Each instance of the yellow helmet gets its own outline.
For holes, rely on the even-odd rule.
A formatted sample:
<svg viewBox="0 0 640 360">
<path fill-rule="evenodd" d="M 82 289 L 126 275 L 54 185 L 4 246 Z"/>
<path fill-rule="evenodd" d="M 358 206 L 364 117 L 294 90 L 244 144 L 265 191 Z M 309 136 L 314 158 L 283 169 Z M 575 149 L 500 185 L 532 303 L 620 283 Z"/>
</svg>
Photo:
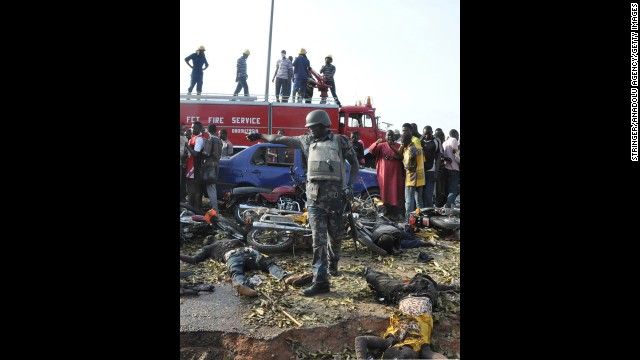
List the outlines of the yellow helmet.
<svg viewBox="0 0 640 360">
<path fill-rule="evenodd" d="M 308 52 L 303 48 L 301 48 L 299 52 L 300 55 L 304 55 Z"/>
<path fill-rule="evenodd" d="M 248 55 L 250 55 L 250 51 L 251 50 L 247 49 L 243 52 L 243 54 Z"/>
<path fill-rule="evenodd" d="M 205 51 L 205 47 L 202 45 L 196 50 Z"/>
</svg>

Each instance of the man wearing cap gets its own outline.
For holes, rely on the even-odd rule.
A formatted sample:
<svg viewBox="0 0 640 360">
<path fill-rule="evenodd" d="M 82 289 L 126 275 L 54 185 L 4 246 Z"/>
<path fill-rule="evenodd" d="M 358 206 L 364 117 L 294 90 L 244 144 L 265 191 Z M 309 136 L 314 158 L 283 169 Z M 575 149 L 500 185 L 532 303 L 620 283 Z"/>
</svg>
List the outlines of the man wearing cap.
<svg viewBox="0 0 640 360">
<path fill-rule="evenodd" d="M 311 76 L 306 68 L 310 67 L 310 62 L 307 58 L 305 49 L 301 48 L 298 56 L 293 62 L 295 82 L 294 83 L 294 87 L 293 100 L 301 103 L 302 99 L 305 95 L 307 91 L 306 87 L 308 82 L 307 79 Z"/>
<path fill-rule="evenodd" d="M 243 53 L 241 57 L 237 61 L 237 69 L 236 78 L 237 86 L 232 96 L 237 96 L 240 90 L 244 88 L 244 96 L 249 96 L 249 91 L 247 81 L 248 76 L 247 73 L 247 67 L 246 60 L 250 54 L 249 49 L 246 49 Z"/>
<path fill-rule="evenodd" d="M 280 52 L 281 59 L 277 61 L 276 70 L 273 77 L 272 81 L 273 83 L 275 79 L 275 89 L 276 101 L 280 103 L 280 95 L 282 98 L 282 102 L 287 102 L 289 97 L 290 89 L 290 80 L 289 76 L 290 70 L 292 66 L 291 62 L 287 59 L 285 49 Z"/>
<path fill-rule="evenodd" d="M 203 82 L 203 70 L 207 69 L 209 65 L 207 61 L 204 53 L 205 51 L 205 47 L 201 45 L 195 52 L 188 56 L 184 60 L 192 69 L 190 85 L 188 89 L 188 94 L 189 96 L 196 85 L 197 95 L 201 95 Z M 192 61 L 193 65 L 189 63 L 190 59 Z"/>
<path fill-rule="evenodd" d="M 322 66 L 320 70 L 320 74 L 323 74 L 325 79 L 325 83 L 330 86 L 330 90 L 335 102 L 339 107 L 341 104 L 337 97 L 334 79 L 334 75 L 336 71 L 336 67 L 332 64 L 333 58 L 332 60 L 332 55 L 327 55 L 325 58 L 325 65 Z"/>
<path fill-rule="evenodd" d="M 293 148 L 300 148 L 307 162 L 306 191 L 307 199 L 308 217 L 313 239 L 313 257 L 312 261 L 313 279 L 312 285 L 304 290 L 304 296 L 312 296 L 317 294 L 330 292 L 329 274 L 333 276 L 339 276 L 338 265 L 344 228 L 343 215 L 345 204 L 351 201 L 353 197 L 353 188 L 358 172 L 358 160 L 349 140 L 345 135 L 335 134 L 330 130 L 331 120 L 325 110 L 315 110 L 307 113 L 305 126 L 309 129 L 309 133 L 299 136 L 267 135 L 254 132 L 246 136 L 249 141 L 262 140 L 271 143 L 283 144 Z M 348 181 L 346 178 L 346 159 L 351 164 Z"/>
</svg>

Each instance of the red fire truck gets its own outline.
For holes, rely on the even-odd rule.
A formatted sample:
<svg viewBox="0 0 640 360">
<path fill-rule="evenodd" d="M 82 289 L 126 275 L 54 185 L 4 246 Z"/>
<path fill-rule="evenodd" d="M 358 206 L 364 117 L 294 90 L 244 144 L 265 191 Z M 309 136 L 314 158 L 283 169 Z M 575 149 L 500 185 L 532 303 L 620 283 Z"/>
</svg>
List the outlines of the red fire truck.
<svg viewBox="0 0 640 360">
<path fill-rule="evenodd" d="M 281 129 L 285 131 L 285 135 L 290 136 L 300 135 L 309 131 L 305 127 L 306 115 L 311 111 L 318 109 L 324 110 L 328 113 L 332 123 L 331 128 L 333 132 L 350 136 L 352 131 L 358 130 L 365 145 L 365 159 L 368 167 L 373 167 L 375 160 L 368 152 L 368 147 L 379 138 L 385 139 L 386 131 L 380 129 L 375 114 L 375 110 L 372 106 L 370 96 L 366 99 L 364 105 L 338 107 L 334 104 L 292 103 L 286 103 L 263 101 L 257 101 L 257 97 L 201 95 L 193 95 L 181 94 L 180 105 L 180 121 L 185 129 L 191 126 L 192 121 L 200 121 L 205 127 L 211 123 L 215 123 L 218 130 L 227 129 L 229 140 L 235 145 L 253 145 L 246 138 L 246 133 L 257 132 L 265 134 L 274 134 Z"/>
</svg>

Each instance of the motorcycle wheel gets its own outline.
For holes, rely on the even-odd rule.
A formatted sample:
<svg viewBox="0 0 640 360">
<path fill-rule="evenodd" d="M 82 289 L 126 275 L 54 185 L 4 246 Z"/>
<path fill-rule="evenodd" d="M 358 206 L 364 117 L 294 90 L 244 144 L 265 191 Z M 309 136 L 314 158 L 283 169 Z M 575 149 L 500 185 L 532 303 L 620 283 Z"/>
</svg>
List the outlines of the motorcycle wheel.
<svg viewBox="0 0 640 360">
<path fill-rule="evenodd" d="M 236 221 L 240 224 L 244 224 L 244 219 L 242 215 L 244 211 L 243 209 L 240 209 L 239 205 L 244 203 L 248 203 L 248 198 L 246 197 L 243 197 L 236 199 L 234 206 L 233 204 L 230 210 L 233 214 Z"/>
<path fill-rule="evenodd" d="M 387 214 L 387 209 L 383 207 L 379 209 L 374 205 L 374 199 L 381 199 L 380 193 L 378 189 L 370 190 L 368 194 L 365 190 L 359 197 L 363 200 L 365 209 L 367 209 L 369 214 L 366 216 L 361 215 L 360 219 L 367 221 L 377 221 L 380 216 L 385 217 Z M 379 214 L 376 216 L 375 214 Z"/>
<path fill-rule="evenodd" d="M 376 245 L 368 234 L 362 230 L 358 229 L 358 234 L 357 241 L 359 242 L 372 252 L 378 255 L 385 256 L 390 255 L 387 251 L 380 247 Z"/>
<path fill-rule="evenodd" d="M 255 247 L 258 251 L 266 253 L 286 252 L 291 249 L 295 241 L 296 234 L 291 232 L 274 230 L 259 228 L 253 228 L 247 235 L 247 243 Z"/>
<path fill-rule="evenodd" d="M 233 221 L 229 219 L 225 218 L 218 214 L 216 223 L 217 227 L 223 231 L 228 232 L 233 238 L 244 240 L 246 232 L 243 228 L 239 226 Z"/>
<path fill-rule="evenodd" d="M 232 209 L 231 209 L 235 219 L 238 223 L 244 223 L 244 220 L 242 215 L 244 211 L 245 210 L 240 209 L 239 206 L 240 205 L 234 205 Z"/>
<path fill-rule="evenodd" d="M 449 216 L 433 216 L 429 218 L 429 220 L 432 228 L 440 229 L 453 230 L 460 228 L 460 219 L 457 217 L 452 217 L 453 221 L 449 221 Z"/>
</svg>

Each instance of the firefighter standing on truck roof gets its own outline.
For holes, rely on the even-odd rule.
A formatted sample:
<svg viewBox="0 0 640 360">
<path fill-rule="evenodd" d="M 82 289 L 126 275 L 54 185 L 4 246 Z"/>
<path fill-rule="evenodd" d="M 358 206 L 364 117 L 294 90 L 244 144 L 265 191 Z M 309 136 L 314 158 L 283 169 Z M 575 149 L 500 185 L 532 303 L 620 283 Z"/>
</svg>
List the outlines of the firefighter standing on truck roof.
<svg viewBox="0 0 640 360">
<path fill-rule="evenodd" d="M 332 133 L 330 129 L 331 121 L 328 114 L 323 110 L 315 110 L 308 113 L 305 126 L 309 129 L 310 133 L 292 137 L 273 134 L 269 135 L 253 133 L 247 135 L 247 139 L 251 141 L 261 140 L 271 143 L 283 144 L 293 148 L 300 148 L 308 162 L 308 168 L 306 188 L 309 224 L 312 230 L 313 242 L 313 258 L 312 262 L 313 278 L 313 284 L 304 290 L 303 295 L 308 296 L 330 292 L 330 285 L 328 275 L 338 276 L 338 265 L 344 228 L 343 219 L 344 202 L 352 200 L 354 183 L 358 173 L 358 160 L 348 138 L 344 135 Z M 345 181 L 346 166 L 345 159 L 351 164 L 348 181 Z"/>
<path fill-rule="evenodd" d="M 306 54 L 307 53 L 305 49 L 301 47 L 298 57 L 294 60 L 293 64 L 294 70 L 294 75 L 295 79 L 294 84 L 293 102 L 301 103 L 303 97 L 306 97 L 307 89 L 307 80 L 310 76 L 310 75 L 306 67 L 310 67 L 310 61 L 307 59 Z"/>
<path fill-rule="evenodd" d="M 205 47 L 201 45 L 195 52 L 188 56 L 184 60 L 192 69 L 190 85 L 188 89 L 188 94 L 190 96 L 195 85 L 196 87 L 197 95 L 201 95 L 203 82 L 203 70 L 206 70 L 209 66 L 206 58 L 204 53 L 205 51 Z M 190 59 L 193 64 L 192 66 L 189 62 Z"/>
</svg>

